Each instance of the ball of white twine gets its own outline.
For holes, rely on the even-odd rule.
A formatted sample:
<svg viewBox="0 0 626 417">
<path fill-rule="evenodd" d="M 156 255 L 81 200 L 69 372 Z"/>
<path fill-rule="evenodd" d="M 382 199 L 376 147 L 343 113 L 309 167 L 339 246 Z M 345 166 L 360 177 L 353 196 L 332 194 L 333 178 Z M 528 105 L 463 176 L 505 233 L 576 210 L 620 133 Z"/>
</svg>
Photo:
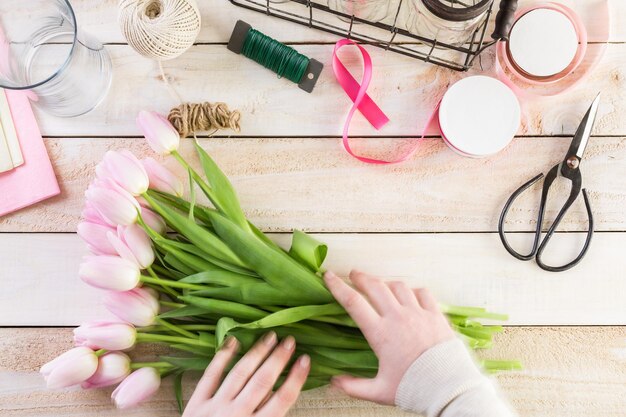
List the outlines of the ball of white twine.
<svg viewBox="0 0 626 417">
<path fill-rule="evenodd" d="M 130 46 L 142 55 L 160 61 L 172 59 L 180 55 L 193 45 L 201 27 L 201 18 L 195 0 L 119 0 L 119 23 L 122 31 Z"/>
</svg>

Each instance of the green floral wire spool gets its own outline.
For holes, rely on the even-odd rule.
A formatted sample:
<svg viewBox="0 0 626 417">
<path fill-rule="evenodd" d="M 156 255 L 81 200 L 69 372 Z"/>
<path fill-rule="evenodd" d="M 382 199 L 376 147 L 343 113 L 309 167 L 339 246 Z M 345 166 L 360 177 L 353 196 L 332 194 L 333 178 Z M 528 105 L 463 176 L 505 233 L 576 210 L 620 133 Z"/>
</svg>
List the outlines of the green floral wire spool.
<svg viewBox="0 0 626 417">
<path fill-rule="evenodd" d="M 294 49 L 275 40 L 254 29 L 250 29 L 247 34 L 242 50 L 242 54 L 276 73 L 280 78 L 284 77 L 298 84 L 304 75 L 309 63 L 309 58 L 301 54 Z"/>
<path fill-rule="evenodd" d="M 245 56 L 277 74 L 279 78 L 286 78 L 293 82 L 298 84 L 300 88 L 310 93 L 313 89 L 321 72 L 323 66 L 319 61 L 309 58 L 290 47 L 254 29 L 248 24 L 240 20 L 236 24 L 228 44 L 228 49 L 234 52 Z"/>
</svg>

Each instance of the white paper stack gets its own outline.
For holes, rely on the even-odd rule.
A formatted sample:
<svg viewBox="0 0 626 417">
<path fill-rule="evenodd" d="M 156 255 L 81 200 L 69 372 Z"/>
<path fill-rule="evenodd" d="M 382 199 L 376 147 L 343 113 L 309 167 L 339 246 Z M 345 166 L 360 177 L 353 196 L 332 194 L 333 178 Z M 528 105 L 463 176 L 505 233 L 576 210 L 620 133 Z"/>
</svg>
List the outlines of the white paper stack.
<svg viewBox="0 0 626 417">
<path fill-rule="evenodd" d="M 11 113 L 4 90 L 0 88 L 0 173 L 9 171 L 23 164 L 24 161 Z"/>
</svg>

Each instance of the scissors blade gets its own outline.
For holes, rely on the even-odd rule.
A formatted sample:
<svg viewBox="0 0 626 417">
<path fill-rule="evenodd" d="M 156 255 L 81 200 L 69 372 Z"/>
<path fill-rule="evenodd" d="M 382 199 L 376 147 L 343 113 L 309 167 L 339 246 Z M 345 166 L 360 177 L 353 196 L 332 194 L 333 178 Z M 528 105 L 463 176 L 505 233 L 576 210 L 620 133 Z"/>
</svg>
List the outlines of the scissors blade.
<svg viewBox="0 0 626 417">
<path fill-rule="evenodd" d="M 581 122 L 574 136 L 567 154 L 566 159 L 575 154 L 580 159 L 582 159 L 590 137 L 593 126 L 595 122 L 600 100 L 600 92 L 594 100 Z"/>
</svg>

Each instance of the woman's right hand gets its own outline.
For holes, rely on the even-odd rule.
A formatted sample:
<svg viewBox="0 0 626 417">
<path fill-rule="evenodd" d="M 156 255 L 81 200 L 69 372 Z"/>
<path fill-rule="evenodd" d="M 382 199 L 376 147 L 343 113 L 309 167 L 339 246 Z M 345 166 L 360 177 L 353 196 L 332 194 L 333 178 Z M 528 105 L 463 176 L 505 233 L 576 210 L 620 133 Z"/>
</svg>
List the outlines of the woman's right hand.
<svg viewBox="0 0 626 417">
<path fill-rule="evenodd" d="M 375 378 L 360 378 L 344 375 L 333 378 L 332 384 L 351 396 L 384 404 L 393 405 L 398 387 L 406 371 L 423 352 L 440 343 L 455 338 L 454 334 L 444 315 L 440 311 L 435 300 L 427 289 L 412 289 L 402 282 L 386 282 L 360 272 L 352 271 L 349 276 L 354 288 L 331 272 L 325 274 L 325 283 L 338 302 L 343 306 L 359 327 L 379 360 L 379 369 Z"/>
</svg>

